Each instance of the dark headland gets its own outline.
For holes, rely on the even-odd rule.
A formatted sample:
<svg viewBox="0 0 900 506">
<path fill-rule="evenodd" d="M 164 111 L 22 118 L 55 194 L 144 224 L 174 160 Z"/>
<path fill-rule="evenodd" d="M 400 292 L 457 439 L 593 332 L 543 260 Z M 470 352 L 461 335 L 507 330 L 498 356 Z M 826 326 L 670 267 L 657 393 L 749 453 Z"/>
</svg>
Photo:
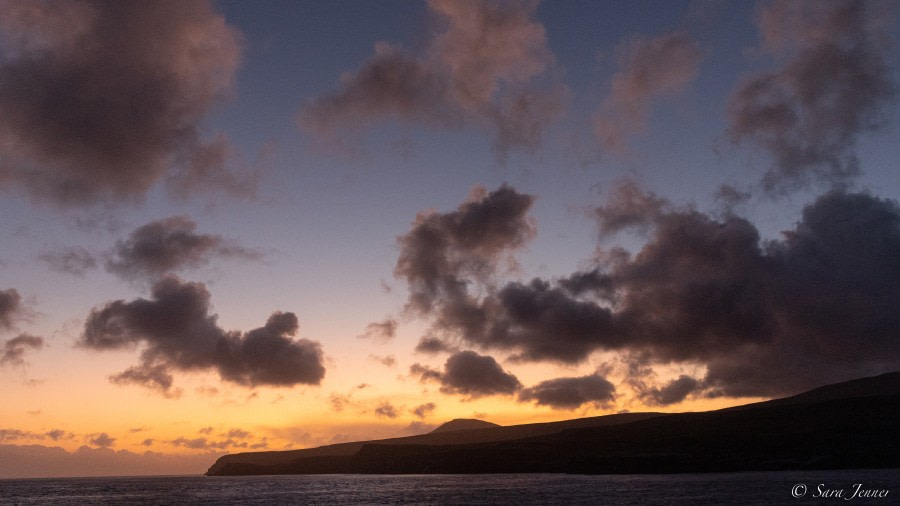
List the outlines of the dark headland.
<svg viewBox="0 0 900 506">
<path fill-rule="evenodd" d="M 900 371 L 823 387 L 791 397 L 708 412 L 668 414 L 658 413 L 629 413 L 536 424 L 501 426 L 478 420 L 453 420 L 429 433 L 418 436 L 338 444 L 302 450 L 240 453 L 221 457 L 206 473 L 211 476 L 244 475 L 353 473 L 396 474 L 453 473 L 655 473 L 876 468 L 900 468 Z"/>
</svg>

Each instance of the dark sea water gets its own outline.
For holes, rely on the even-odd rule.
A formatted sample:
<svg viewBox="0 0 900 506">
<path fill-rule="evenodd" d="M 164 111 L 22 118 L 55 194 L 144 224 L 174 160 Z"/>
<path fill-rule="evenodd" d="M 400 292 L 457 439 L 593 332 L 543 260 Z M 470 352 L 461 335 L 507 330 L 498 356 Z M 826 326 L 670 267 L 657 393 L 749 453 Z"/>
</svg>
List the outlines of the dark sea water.
<svg viewBox="0 0 900 506">
<path fill-rule="evenodd" d="M 179 476 L 168 477 L 56 478 L 0 480 L 0 503 L 5 504 L 258 504 L 626 504 L 642 505 L 701 504 L 900 504 L 900 469 L 799 472 L 773 472 L 661 475 L 607 475 L 595 476 L 548 474 L 446 475 L 330 475 L 234 477 Z M 883 497 L 853 497 L 857 484 L 861 484 L 860 491 L 873 490 Z"/>
</svg>

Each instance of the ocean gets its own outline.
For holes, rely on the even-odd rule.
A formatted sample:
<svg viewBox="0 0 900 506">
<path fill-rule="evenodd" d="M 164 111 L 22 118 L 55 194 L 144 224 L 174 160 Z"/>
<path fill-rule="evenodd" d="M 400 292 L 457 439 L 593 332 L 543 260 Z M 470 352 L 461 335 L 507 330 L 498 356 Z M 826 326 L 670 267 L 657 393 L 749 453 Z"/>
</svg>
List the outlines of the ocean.
<svg viewBox="0 0 900 506">
<path fill-rule="evenodd" d="M 900 469 L 887 470 L 861 470 L 649 475 L 576 475 L 550 474 L 438 475 L 310 475 L 227 477 L 181 476 L 16 479 L 0 480 L 0 504 L 66 504 L 89 505 L 123 504 L 364 504 L 566 504 L 676 505 L 685 504 L 786 504 L 794 505 L 831 503 L 900 504 Z"/>
</svg>

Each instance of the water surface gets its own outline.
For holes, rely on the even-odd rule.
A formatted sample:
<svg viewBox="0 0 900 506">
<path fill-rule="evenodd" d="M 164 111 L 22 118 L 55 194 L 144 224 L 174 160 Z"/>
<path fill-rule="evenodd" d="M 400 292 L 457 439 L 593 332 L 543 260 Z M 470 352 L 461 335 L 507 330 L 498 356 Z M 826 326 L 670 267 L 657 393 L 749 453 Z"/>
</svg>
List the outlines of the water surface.
<svg viewBox="0 0 900 506">
<path fill-rule="evenodd" d="M 900 470 L 848 470 L 844 471 L 761 472 L 709 474 L 641 475 L 495 474 L 491 475 L 307 475 L 219 477 L 193 476 L 153 477 L 62 478 L 0 480 L 0 501 L 4 504 L 210 504 L 621 504 L 626 505 L 723 504 L 727 503 L 742 504 L 900 504 Z M 856 489 L 855 484 L 862 484 L 861 490 L 887 491 L 885 497 L 850 497 Z"/>
</svg>

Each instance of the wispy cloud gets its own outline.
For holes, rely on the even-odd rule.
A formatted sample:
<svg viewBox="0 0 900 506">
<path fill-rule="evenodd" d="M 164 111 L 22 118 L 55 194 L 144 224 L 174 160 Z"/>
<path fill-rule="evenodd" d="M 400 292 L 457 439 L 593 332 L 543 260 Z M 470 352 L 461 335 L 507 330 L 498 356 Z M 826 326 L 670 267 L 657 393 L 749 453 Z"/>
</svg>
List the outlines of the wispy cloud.
<svg viewBox="0 0 900 506">
<path fill-rule="evenodd" d="M 626 150 L 627 138 L 645 130 L 653 103 L 660 98 L 680 93 L 695 79 L 704 53 L 700 46 L 687 32 L 679 31 L 650 38 L 636 36 L 618 46 L 615 51 L 620 69 L 612 78 L 611 90 L 594 119 L 594 127 L 597 138 L 603 148 L 610 151 L 622 153 Z"/>
<path fill-rule="evenodd" d="M 0 348 L 0 366 L 5 365 L 19 366 L 25 364 L 24 356 L 27 352 L 42 349 L 45 345 L 45 340 L 41 337 L 28 334 L 20 334 L 19 336 L 2 342 L 2 348 Z"/>
<path fill-rule="evenodd" d="M 128 280 L 144 279 L 153 281 L 167 274 L 172 274 L 182 270 L 199 267 L 206 264 L 213 258 L 259 259 L 262 253 L 240 246 L 234 241 L 218 235 L 196 233 L 196 223 L 187 216 L 173 216 L 168 218 L 150 222 L 132 231 L 127 239 L 118 241 L 106 261 L 105 266 L 108 271 Z"/>
<path fill-rule="evenodd" d="M 427 4 L 436 28 L 429 36 L 427 47 L 421 54 L 414 54 L 402 48 L 383 42 L 376 43 L 375 54 L 360 69 L 343 77 L 340 91 L 311 100 L 300 110 L 299 123 L 303 129 L 333 141 L 341 139 L 361 127 L 390 116 L 441 128 L 475 125 L 492 131 L 495 151 L 502 157 L 512 148 L 532 149 L 539 143 L 543 129 L 561 114 L 567 94 L 566 88 L 548 75 L 555 60 L 547 47 L 545 29 L 532 17 L 538 2 L 464 1 L 431 0 Z"/>
<path fill-rule="evenodd" d="M 771 155 L 773 164 L 761 180 L 767 191 L 783 191 L 807 184 L 814 180 L 843 181 L 861 172 L 855 150 L 859 135 L 883 125 L 882 111 L 896 97 L 897 87 L 891 67 L 893 56 L 887 31 L 892 17 L 890 2 L 849 1 L 804 1 L 766 3 L 759 11 L 758 23 L 763 40 L 763 49 L 783 63 L 779 69 L 747 76 L 732 94 L 728 108 L 731 136 L 734 141 L 760 147 Z"/>
</svg>

